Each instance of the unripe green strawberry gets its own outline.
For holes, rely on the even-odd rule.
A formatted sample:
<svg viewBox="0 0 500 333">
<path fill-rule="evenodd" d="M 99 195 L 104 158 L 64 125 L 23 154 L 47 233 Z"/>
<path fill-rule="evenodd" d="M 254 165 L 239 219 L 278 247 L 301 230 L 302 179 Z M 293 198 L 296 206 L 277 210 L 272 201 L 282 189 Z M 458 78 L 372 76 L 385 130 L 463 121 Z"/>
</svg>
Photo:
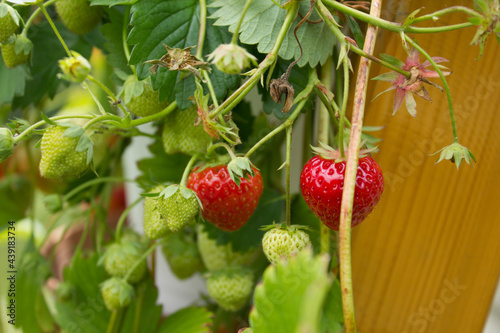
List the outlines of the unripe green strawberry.
<svg viewBox="0 0 500 333">
<path fill-rule="evenodd" d="M 19 15 L 15 9 L 8 5 L 4 3 L 0 3 L 0 43 L 6 42 L 12 35 L 16 33 L 19 27 Z"/>
<path fill-rule="evenodd" d="M 251 249 L 245 252 L 239 252 L 233 251 L 232 246 L 230 243 L 218 245 L 216 239 L 210 239 L 207 232 L 204 230 L 204 226 L 200 225 L 198 229 L 198 234 L 197 241 L 199 250 L 205 267 L 210 271 L 215 271 L 230 265 L 251 265 L 255 260 L 258 254 L 257 249 Z"/>
<path fill-rule="evenodd" d="M 18 35 L 10 38 L 6 44 L 2 44 L 1 49 L 2 56 L 6 67 L 11 68 L 18 66 L 25 63 L 29 60 L 31 52 L 32 44 L 28 38 L 23 35 Z"/>
<path fill-rule="evenodd" d="M 198 116 L 196 107 L 192 107 L 185 110 L 175 110 L 165 117 L 162 134 L 163 147 L 166 153 L 169 154 L 179 153 L 190 154 L 198 152 L 202 153 L 206 152 L 208 146 L 211 141 L 210 136 L 206 133 L 201 124 L 197 126 L 194 125 Z"/>
<path fill-rule="evenodd" d="M 295 226 L 289 226 L 284 225 L 277 226 L 266 232 L 262 240 L 263 250 L 266 256 L 271 263 L 276 263 L 283 257 L 287 258 L 291 255 L 299 253 L 305 247 L 310 244 L 310 240 L 308 234 Z"/>
<path fill-rule="evenodd" d="M 157 199 L 157 206 L 160 212 L 162 218 L 166 220 L 167 225 L 170 230 L 175 232 L 190 223 L 199 211 L 200 205 L 195 193 L 191 190 L 181 185 L 171 185 L 161 192 Z"/>
<path fill-rule="evenodd" d="M 173 273 L 180 279 L 185 279 L 193 275 L 194 273 L 203 269 L 203 264 L 198 249 L 197 245 L 192 233 L 180 232 L 170 234 L 166 237 L 166 241 L 162 248 L 163 253 L 168 262 Z"/>
<path fill-rule="evenodd" d="M 159 102 L 159 93 L 153 89 L 149 78 L 139 81 L 135 75 L 130 75 L 124 83 L 123 92 L 123 101 L 129 111 L 137 116 L 146 117 L 157 113 L 168 107 L 168 101 Z"/>
<path fill-rule="evenodd" d="M 76 34 L 81 35 L 87 34 L 95 28 L 101 20 L 102 10 L 100 6 L 90 6 L 89 0 L 58 0 L 55 5 L 57 13 L 64 24 L 69 30 Z"/>
<path fill-rule="evenodd" d="M 132 286 L 124 280 L 114 277 L 113 277 L 101 283 L 101 293 L 106 307 L 109 311 L 113 311 L 124 307 L 129 305 L 134 295 L 134 290 Z"/>
<path fill-rule="evenodd" d="M 104 267 L 108 274 L 114 277 L 125 278 L 131 268 L 135 265 L 137 261 L 142 255 L 144 251 L 144 248 L 142 244 L 136 241 L 122 240 L 121 241 L 110 245 L 106 250 L 100 261 L 104 263 Z M 147 269 L 147 263 L 144 258 L 128 277 L 127 281 L 130 283 L 136 283 L 142 279 Z"/>
<path fill-rule="evenodd" d="M 41 142 L 41 152 L 42 156 L 39 168 L 41 176 L 51 179 L 70 179 L 81 175 L 87 168 L 87 151 L 75 151 L 79 138 L 63 136 L 68 127 L 58 126 L 50 126 L 43 134 Z"/>
<path fill-rule="evenodd" d="M 226 310 L 231 311 L 237 311 L 244 306 L 252 292 L 253 288 L 253 273 L 251 269 L 241 266 L 230 266 L 217 271 L 210 272 L 206 282 L 209 295 L 217 302 L 217 304 Z"/>
<path fill-rule="evenodd" d="M 157 197 L 146 197 L 144 201 L 144 231 L 147 237 L 151 239 L 158 239 L 168 234 L 170 230 L 167 225 L 166 220 L 161 217 L 160 211 L 157 207 Z M 158 186 L 149 191 L 149 193 L 159 193 L 166 187 L 162 186 Z"/>
</svg>

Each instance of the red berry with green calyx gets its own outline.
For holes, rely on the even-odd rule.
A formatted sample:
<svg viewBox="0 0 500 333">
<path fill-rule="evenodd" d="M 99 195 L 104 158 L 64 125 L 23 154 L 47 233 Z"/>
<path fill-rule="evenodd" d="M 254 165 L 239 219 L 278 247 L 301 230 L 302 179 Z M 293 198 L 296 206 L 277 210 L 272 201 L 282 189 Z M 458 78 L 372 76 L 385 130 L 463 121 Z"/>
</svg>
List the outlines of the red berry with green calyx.
<svg viewBox="0 0 500 333">
<path fill-rule="evenodd" d="M 321 220 L 326 226 L 333 230 L 339 230 L 340 218 L 340 213 L 346 166 L 346 159 L 341 157 L 340 152 L 327 147 L 328 148 L 316 148 L 316 150 L 320 154 L 310 159 L 304 167 L 300 177 L 301 192 L 308 206 Z M 354 198 L 351 227 L 354 227 L 363 221 L 372 211 L 379 201 L 382 195 L 384 187 L 384 181 L 382 170 L 372 157 L 366 154 L 372 150 L 365 150 L 360 152 L 356 177 Z"/>
<path fill-rule="evenodd" d="M 203 206 L 202 214 L 203 218 L 214 225 L 218 228 L 225 231 L 234 231 L 239 229 L 246 224 L 255 210 L 263 190 L 263 182 L 261 174 L 256 168 L 252 167 L 253 175 L 249 175 L 245 178 L 235 178 L 239 185 L 232 179 L 227 165 L 219 165 L 219 166 L 203 168 L 200 172 L 196 169 L 190 174 L 187 186 L 195 191 Z"/>
</svg>

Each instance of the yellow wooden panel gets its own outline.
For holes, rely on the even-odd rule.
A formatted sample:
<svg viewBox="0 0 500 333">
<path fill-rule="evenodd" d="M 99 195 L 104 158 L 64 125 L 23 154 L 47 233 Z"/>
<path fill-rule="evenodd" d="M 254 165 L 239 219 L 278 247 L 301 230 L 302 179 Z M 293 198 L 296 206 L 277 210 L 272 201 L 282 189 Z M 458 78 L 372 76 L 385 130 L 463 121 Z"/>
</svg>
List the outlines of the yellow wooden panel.
<svg viewBox="0 0 500 333">
<path fill-rule="evenodd" d="M 386 181 L 386 188 L 380 204 L 369 219 L 353 230 L 353 269 L 355 304 L 359 331 L 366 333 L 437 332 L 442 333 L 481 332 L 497 285 L 500 271 L 500 137 L 500 48 L 491 35 L 482 58 L 477 61 L 478 47 L 468 45 L 474 34 L 475 28 L 429 36 L 413 36 L 433 56 L 441 56 L 449 59 L 453 73 L 449 78 L 457 119 L 460 142 L 472 150 L 478 161 L 474 167 L 464 165 L 457 171 L 455 166 L 447 161 L 435 165 L 438 156 L 428 155 L 453 142 L 445 94 L 432 87 L 426 86 L 434 102 L 428 102 L 416 97 L 418 113 L 416 119 L 410 116 L 403 105 L 395 116 L 391 116 L 394 93 L 389 92 L 368 105 L 365 125 L 386 125 L 385 129 L 376 134 L 384 140 L 380 145 L 381 152 L 374 156 L 383 168 Z M 404 60 L 405 56 L 398 35 L 384 32 L 380 39 L 377 52 L 388 53 Z M 425 12 L 450 4 L 439 1 L 412 1 L 407 11 L 426 6 Z M 388 83 L 371 81 L 368 93 L 368 100 L 389 87 Z M 388 71 L 373 64 L 371 77 Z M 451 22 L 453 18 L 445 18 L 442 22 Z"/>
</svg>

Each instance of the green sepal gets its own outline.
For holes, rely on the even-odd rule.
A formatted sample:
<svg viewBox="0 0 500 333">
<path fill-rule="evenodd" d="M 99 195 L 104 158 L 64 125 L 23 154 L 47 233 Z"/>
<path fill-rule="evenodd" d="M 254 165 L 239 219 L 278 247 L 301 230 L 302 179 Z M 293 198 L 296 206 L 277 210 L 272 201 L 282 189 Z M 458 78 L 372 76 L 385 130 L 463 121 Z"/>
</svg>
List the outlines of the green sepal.
<svg viewBox="0 0 500 333">
<path fill-rule="evenodd" d="M 457 142 L 455 142 L 448 146 L 443 148 L 432 155 L 434 155 L 441 152 L 439 159 L 436 164 L 444 160 L 449 160 L 456 165 L 458 170 L 463 160 L 465 160 L 467 164 L 471 165 L 471 161 L 477 162 L 473 153 L 469 149 L 461 145 Z"/>
<path fill-rule="evenodd" d="M 256 168 L 247 157 L 237 157 L 232 159 L 230 163 L 228 164 L 227 169 L 231 179 L 235 182 L 237 186 L 239 186 L 242 178 L 250 179 L 250 177 L 254 177 L 255 175 L 253 168 Z"/>
</svg>

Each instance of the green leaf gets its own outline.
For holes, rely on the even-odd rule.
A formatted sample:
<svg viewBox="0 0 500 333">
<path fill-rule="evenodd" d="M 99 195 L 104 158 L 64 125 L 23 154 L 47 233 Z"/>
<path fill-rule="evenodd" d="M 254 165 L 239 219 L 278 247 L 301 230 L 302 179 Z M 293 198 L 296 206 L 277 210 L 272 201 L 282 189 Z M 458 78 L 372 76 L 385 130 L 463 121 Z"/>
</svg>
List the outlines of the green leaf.
<svg viewBox="0 0 500 333">
<path fill-rule="evenodd" d="M 284 199 L 276 192 L 265 188 L 255 211 L 247 223 L 241 228 L 230 233 L 221 231 L 211 224 L 206 222 L 203 229 L 207 232 L 210 239 L 216 239 L 218 244 L 224 244 L 231 243 L 233 250 L 239 252 L 245 252 L 252 248 L 260 246 L 265 231 L 260 230 L 261 226 L 270 224 L 274 221 L 279 221 L 281 217 L 281 212 L 284 205 Z"/>
<path fill-rule="evenodd" d="M 90 138 L 86 133 L 82 133 L 75 149 L 75 151 L 79 152 L 83 152 L 88 150 L 92 144 L 92 142 Z"/>
<path fill-rule="evenodd" d="M 258 51 L 265 54 L 271 52 L 284 21 L 287 12 L 276 5 L 270 0 L 253 0 L 244 18 L 241 26 L 239 38 L 242 43 L 249 44 L 257 44 Z M 308 64 L 313 68 L 319 63 L 323 64 L 332 53 L 336 38 L 324 22 L 317 24 L 304 23 L 297 31 L 297 36 L 302 45 L 304 54 L 298 65 L 302 67 Z M 209 17 L 218 19 L 214 25 L 223 26 L 229 26 L 229 31 L 234 34 L 246 0 L 235 0 L 231 1 L 217 0 L 210 5 L 219 9 Z M 299 59 L 300 53 L 293 31 L 301 18 L 297 17 L 287 33 L 278 55 L 285 60 Z M 302 1 L 299 10 L 303 17 L 310 10 L 310 1 Z M 321 19 L 314 10 L 308 20 L 315 21 Z"/>
<path fill-rule="evenodd" d="M 29 181 L 26 177 L 28 175 L 16 174 L 12 175 L 5 175 L 3 179 L 0 180 L 0 202 L 2 202 L 2 208 L 0 211 L 0 220 L 2 224 L 12 220 L 18 220 L 25 216 L 25 212 L 30 202 L 24 198 L 30 189 Z"/>
<path fill-rule="evenodd" d="M 151 65 L 143 63 L 148 60 L 159 59 L 166 53 L 163 43 L 173 48 L 184 48 L 197 45 L 199 26 L 199 2 L 195 0 L 178 1 L 172 0 L 142 0 L 131 6 L 132 18 L 131 23 L 133 27 L 128 37 L 128 43 L 135 44 L 132 50 L 130 60 L 130 64 L 137 64 L 137 74 L 140 79 L 146 78 L 150 73 L 149 69 Z M 154 89 L 159 89 L 160 99 L 174 100 L 174 94 L 180 108 L 185 109 L 193 104 L 187 98 L 192 96 L 195 90 L 194 80 L 192 75 L 182 80 L 180 71 L 169 71 L 164 68 L 159 68 L 156 75 L 152 75 L 152 85 Z M 204 43 L 203 55 L 207 55 L 221 44 L 231 42 L 231 36 L 226 29 L 213 26 L 212 21 L 208 19 Z M 221 99 L 226 95 L 227 91 L 236 88 L 239 81 L 238 76 L 223 73 L 214 68 L 210 76 L 217 98 Z M 209 7 L 208 14 L 215 11 Z"/>
<path fill-rule="evenodd" d="M 364 38 L 363 33 L 356 20 L 350 16 L 346 14 L 347 21 L 349 25 L 351 32 L 352 32 L 356 42 L 358 45 L 358 47 L 363 48 L 364 44 Z"/>
<path fill-rule="evenodd" d="M 404 28 L 406 28 L 412 24 L 415 19 L 416 15 L 424 8 L 420 8 L 416 10 L 415 10 L 411 13 L 408 16 L 405 20 L 402 26 Z"/>
<path fill-rule="evenodd" d="M 126 310 L 123 323 L 120 332 L 123 333 L 132 333 L 137 332 L 134 326 L 136 322 L 140 323 L 140 332 L 156 332 L 161 317 L 162 309 L 162 305 L 156 305 L 158 296 L 158 292 L 151 278 L 149 278 L 138 286 L 135 299 Z"/>
<path fill-rule="evenodd" d="M 475 17 L 471 17 L 467 18 L 467 21 L 473 24 L 474 25 L 481 25 L 483 20 L 481 17 L 473 16 Z"/>
<path fill-rule="evenodd" d="M 29 71 L 26 65 L 17 66 L 11 69 L 6 68 L 2 57 L 0 57 L 0 105 L 5 104 L 10 104 L 14 98 L 14 97 L 23 95 L 25 90 L 26 82 L 30 77 Z"/>
<path fill-rule="evenodd" d="M 115 9 L 110 9 L 108 12 L 110 22 L 105 24 L 101 27 L 101 31 L 106 41 L 104 45 L 106 50 L 110 53 L 106 55 L 108 63 L 116 69 L 120 70 L 120 73 L 126 73 L 125 76 L 132 74 L 131 68 L 128 65 L 124 50 L 122 38 L 123 22 L 123 14 L 119 11 Z M 115 73 L 119 76 L 120 74 Z"/>
<path fill-rule="evenodd" d="M 175 332 L 190 333 L 211 333 L 210 327 L 212 323 L 212 313 L 205 308 L 195 307 L 191 307 L 182 309 L 168 316 L 161 325 L 157 333 L 171 333 Z"/>
<path fill-rule="evenodd" d="M 474 0 L 474 2 L 473 4 L 475 9 L 485 14 L 487 14 L 489 11 L 489 4 L 487 0 Z"/>
<path fill-rule="evenodd" d="M 110 312 L 106 310 L 100 291 L 99 284 L 106 280 L 107 275 L 103 267 L 97 265 L 98 258 L 98 254 L 94 253 L 90 258 L 84 258 L 80 255 L 74 255 L 71 264 L 65 268 L 63 273 L 64 281 L 68 283 L 74 287 L 73 298 L 69 301 L 61 301 L 57 300 L 55 304 L 56 311 L 55 318 L 60 327 L 67 332 L 75 332 L 84 327 L 86 333 L 100 333 L 105 332 L 109 321 Z"/>
<path fill-rule="evenodd" d="M 321 332 L 332 333 L 339 333 L 343 331 L 343 316 L 342 303 L 340 283 L 336 278 L 330 288 L 323 309 L 323 313 L 321 323 Z"/>
<path fill-rule="evenodd" d="M 380 55 L 379 55 L 381 59 L 389 63 L 390 64 L 399 68 L 402 68 L 404 64 L 404 62 L 395 57 L 391 55 L 381 53 Z"/>
<path fill-rule="evenodd" d="M 65 51 L 49 24 L 45 21 L 36 25 L 36 29 L 31 28 L 28 33 L 28 38 L 33 42 L 31 73 L 32 79 L 26 81 L 26 85 L 23 97 L 14 98 L 14 105 L 24 107 L 33 104 L 37 104 L 43 97 L 47 95 L 52 98 L 55 94 L 59 85 L 62 81 L 56 75 L 59 71 L 58 60 L 67 56 Z M 56 21 L 56 26 L 62 37 L 70 49 L 79 53 L 87 59 L 90 57 L 92 46 L 87 43 L 80 37 L 68 31 L 62 23 Z"/>
<path fill-rule="evenodd" d="M 72 126 L 70 127 L 69 127 L 64 131 L 63 136 L 71 138 L 76 138 L 81 137 L 84 133 L 85 131 L 83 127 L 79 126 Z"/>
<path fill-rule="evenodd" d="M 36 311 L 36 305 L 35 300 L 42 286 L 50 274 L 50 267 L 46 261 L 36 250 L 34 245 L 31 241 L 23 252 L 18 252 L 18 258 L 22 258 L 16 278 L 16 327 L 22 327 L 24 332 L 37 333 L 42 332 L 38 326 L 35 315 Z"/>
<path fill-rule="evenodd" d="M 249 317 L 250 325 L 254 332 L 265 333 L 316 332 L 320 332 L 322 305 L 326 297 L 333 279 L 328 273 L 328 256 L 322 256 L 314 257 L 312 250 L 308 248 L 299 253 L 296 257 L 292 257 L 287 261 L 282 261 L 275 265 L 270 265 L 265 271 L 262 278 L 262 283 L 257 286 L 254 293 L 254 307 Z"/>
</svg>

